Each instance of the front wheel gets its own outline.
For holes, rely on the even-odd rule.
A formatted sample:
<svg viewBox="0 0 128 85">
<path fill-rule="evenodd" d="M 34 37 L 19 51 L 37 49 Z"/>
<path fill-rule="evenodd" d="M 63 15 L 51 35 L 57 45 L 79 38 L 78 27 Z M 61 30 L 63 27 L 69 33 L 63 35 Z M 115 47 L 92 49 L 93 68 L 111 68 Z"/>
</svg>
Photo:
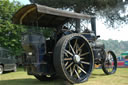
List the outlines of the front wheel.
<svg viewBox="0 0 128 85">
<path fill-rule="evenodd" d="M 116 72 L 117 67 L 117 63 L 116 54 L 115 56 L 114 52 L 110 51 L 108 51 L 106 55 L 106 58 L 102 65 L 102 69 L 104 72 L 104 73 L 108 75 L 113 74 Z"/>
<path fill-rule="evenodd" d="M 87 81 L 92 71 L 94 63 L 94 58 L 93 53 L 88 41 L 85 37 L 80 34 L 79 34 L 73 33 L 75 34 L 71 34 L 63 37 L 58 41 L 54 50 L 54 65 L 56 72 L 57 76 L 58 75 L 65 80 L 69 81 L 71 83 L 81 83 Z"/>
</svg>

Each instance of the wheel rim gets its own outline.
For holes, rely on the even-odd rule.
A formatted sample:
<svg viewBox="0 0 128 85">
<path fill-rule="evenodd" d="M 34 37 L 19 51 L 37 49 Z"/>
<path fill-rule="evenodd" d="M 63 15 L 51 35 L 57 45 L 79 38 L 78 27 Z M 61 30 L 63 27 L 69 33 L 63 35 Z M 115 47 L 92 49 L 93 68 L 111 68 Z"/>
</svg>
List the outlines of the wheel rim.
<svg viewBox="0 0 128 85">
<path fill-rule="evenodd" d="M 61 59 L 62 63 L 62 66 L 66 75 L 68 75 L 66 76 L 71 78 L 69 79 L 75 80 L 77 82 L 81 82 L 85 80 L 87 80 L 87 79 L 91 72 L 92 71 L 93 61 L 92 57 L 89 56 L 92 56 L 92 52 L 89 45 L 87 41 L 85 43 L 85 39 L 84 39 L 80 37 L 76 37 L 71 39 L 70 39 L 65 46 L 63 53 L 64 54 L 62 60 Z"/>
<path fill-rule="evenodd" d="M 110 51 L 109 53 L 108 51 L 107 56 L 105 60 L 104 66 L 105 66 L 107 72 L 110 73 L 114 73 L 115 72 L 117 67 L 115 59 L 115 57 Z"/>
</svg>

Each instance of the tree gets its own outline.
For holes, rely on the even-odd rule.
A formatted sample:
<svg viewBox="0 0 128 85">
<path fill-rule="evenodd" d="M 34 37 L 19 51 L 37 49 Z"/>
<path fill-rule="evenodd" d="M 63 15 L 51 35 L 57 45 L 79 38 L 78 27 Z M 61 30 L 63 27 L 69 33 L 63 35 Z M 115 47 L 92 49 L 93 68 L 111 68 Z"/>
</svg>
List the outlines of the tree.
<svg viewBox="0 0 128 85">
<path fill-rule="evenodd" d="M 0 3 L 0 46 L 6 48 L 10 50 L 16 55 L 17 55 L 22 51 L 21 44 L 20 39 L 21 41 L 20 37 L 21 39 L 21 32 L 25 30 L 20 28 L 22 27 L 20 26 L 19 26 L 12 24 L 12 20 L 11 22 L 12 17 L 17 10 L 23 6 L 18 2 L 14 1 L 13 2 L 9 2 L 9 0 L 1 0 Z"/>
<path fill-rule="evenodd" d="M 105 44 L 105 48 L 107 51 L 110 50 L 114 51 L 116 55 L 116 56 L 120 56 L 120 54 L 126 51 L 128 51 L 128 41 L 121 41 L 119 42 L 118 40 L 114 40 L 111 39 L 107 40 L 98 40 L 104 43 Z"/>
<path fill-rule="evenodd" d="M 126 2 L 122 2 L 125 0 L 30 0 L 30 2 L 35 3 L 36 3 L 40 4 L 45 5 L 56 8 L 68 9 L 73 10 L 76 12 L 83 13 L 91 14 L 95 13 L 97 16 L 101 16 L 100 18 L 102 17 L 106 19 L 106 22 L 108 26 L 111 26 L 116 27 L 116 26 L 121 24 L 125 22 L 126 24 L 128 20 L 128 14 L 127 14 L 123 16 L 122 15 L 121 13 L 125 13 L 127 9 L 126 6 L 128 3 L 128 1 L 126 0 L 124 1 Z"/>
</svg>

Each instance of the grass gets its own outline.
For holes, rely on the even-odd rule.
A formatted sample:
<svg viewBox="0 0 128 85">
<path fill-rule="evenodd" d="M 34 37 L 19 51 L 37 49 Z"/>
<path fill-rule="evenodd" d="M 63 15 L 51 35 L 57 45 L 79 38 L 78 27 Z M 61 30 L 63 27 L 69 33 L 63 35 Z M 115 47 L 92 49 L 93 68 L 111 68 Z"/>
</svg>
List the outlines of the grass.
<svg viewBox="0 0 128 85">
<path fill-rule="evenodd" d="M 78 85 L 128 85 L 128 68 L 118 68 L 117 72 L 115 74 L 111 75 L 105 75 L 101 69 L 94 69 L 94 70 L 88 81 L 84 83 L 80 84 L 75 84 Z M 53 81 L 49 81 L 51 82 L 47 81 L 41 82 L 36 79 L 32 76 L 27 75 L 27 73 L 22 70 L 24 69 L 18 69 L 18 71 L 16 72 L 4 73 L 6 74 L 0 75 L 0 85 L 62 85 L 63 81 L 58 79 Z"/>
<path fill-rule="evenodd" d="M 77 84 L 80 85 L 128 85 L 128 68 L 118 68 L 116 73 L 112 75 L 105 75 L 103 71 L 100 69 L 94 69 L 94 70 L 91 76 L 88 81 L 88 82 L 81 84 Z"/>
</svg>

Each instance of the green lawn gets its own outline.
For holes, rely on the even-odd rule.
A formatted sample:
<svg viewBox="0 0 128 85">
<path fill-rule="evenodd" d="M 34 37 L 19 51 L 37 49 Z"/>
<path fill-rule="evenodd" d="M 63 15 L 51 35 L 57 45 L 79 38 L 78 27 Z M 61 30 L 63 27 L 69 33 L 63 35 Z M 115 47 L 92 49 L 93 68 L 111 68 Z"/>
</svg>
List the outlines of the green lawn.
<svg viewBox="0 0 128 85">
<path fill-rule="evenodd" d="M 94 70 L 91 76 L 88 81 L 88 82 L 81 84 L 77 84 L 80 85 L 128 85 L 128 68 L 118 68 L 116 73 L 112 75 L 105 75 L 101 69 L 94 69 Z"/>
<path fill-rule="evenodd" d="M 109 76 L 104 74 L 102 70 L 100 69 L 94 69 L 94 70 L 91 76 L 87 82 L 80 84 L 76 84 L 79 85 L 128 85 L 128 68 L 118 68 L 117 72 L 115 73 L 117 74 L 109 75 Z M 4 73 L 6 74 L 0 75 L 0 85 L 62 85 L 63 82 L 60 80 L 49 81 L 41 82 L 37 80 L 32 76 L 28 76 L 26 72 L 25 73 L 22 69 L 18 69 L 18 71 L 16 72 Z"/>
</svg>

